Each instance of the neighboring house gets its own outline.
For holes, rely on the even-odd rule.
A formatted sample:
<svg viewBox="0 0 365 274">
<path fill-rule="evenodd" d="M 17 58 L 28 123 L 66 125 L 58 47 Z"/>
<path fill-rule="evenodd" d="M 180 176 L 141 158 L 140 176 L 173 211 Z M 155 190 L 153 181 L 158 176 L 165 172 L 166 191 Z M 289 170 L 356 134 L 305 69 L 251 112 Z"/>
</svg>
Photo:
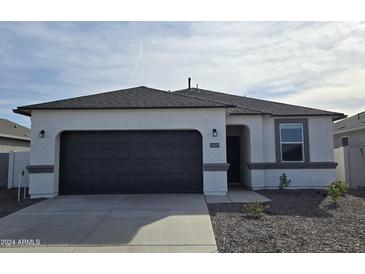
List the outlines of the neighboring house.
<svg viewBox="0 0 365 274">
<path fill-rule="evenodd" d="M 20 125 L 8 120 L 0 118 L 0 187 L 6 187 L 8 184 L 9 152 L 12 151 L 17 152 L 22 151 L 30 151 L 30 129 Z"/>
<path fill-rule="evenodd" d="M 25 151 L 30 150 L 30 129 L 20 125 L 8 120 L 0 118 L 0 153 L 12 151 Z"/>
<path fill-rule="evenodd" d="M 335 158 L 339 164 L 336 170 L 336 174 L 337 180 L 343 180 L 348 182 L 352 188 L 365 187 L 365 112 L 362 112 L 355 115 L 334 123 L 334 136 Z"/>
<path fill-rule="evenodd" d="M 238 96 L 194 88 L 170 92 L 140 86 L 133 88 L 33 105 L 18 107 L 14 112 L 32 117 L 32 133 L 31 164 L 28 168 L 30 175 L 30 197 L 52 197 L 59 194 L 138 193 L 200 193 L 222 195 L 226 193 L 230 184 L 241 184 L 251 189 L 277 188 L 280 174 L 286 173 L 291 180 L 291 188 L 324 188 L 335 179 L 335 164 L 333 154 L 332 121 L 343 118 L 344 114 Z"/>
<path fill-rule="evenodd" d="M 334 124 L 334 147 L 337 148 L 343 146 L 357 147 L 361 146 L 365 146 L 365 112 L 362 112 L 355 115 L 339 121 Z"/>
</svg>

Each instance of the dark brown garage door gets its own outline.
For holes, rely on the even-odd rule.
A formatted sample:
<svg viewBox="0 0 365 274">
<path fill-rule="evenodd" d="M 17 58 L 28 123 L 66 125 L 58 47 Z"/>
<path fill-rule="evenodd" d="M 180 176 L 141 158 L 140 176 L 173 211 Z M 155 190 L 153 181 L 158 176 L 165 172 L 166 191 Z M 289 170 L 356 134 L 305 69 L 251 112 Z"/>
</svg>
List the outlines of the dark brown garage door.
<svg viewBox="0 0 365 274">
<path fill-rule="evenodd" d="M 60 184 L 59 188 L 60 194 L 97 194 L 120 193 L 201 193 L 203 181 L 202 174 L 202 139 L 200 133 L 196 131 L 73 131 L 61 133 L 60 162 Z"/>
</svg>

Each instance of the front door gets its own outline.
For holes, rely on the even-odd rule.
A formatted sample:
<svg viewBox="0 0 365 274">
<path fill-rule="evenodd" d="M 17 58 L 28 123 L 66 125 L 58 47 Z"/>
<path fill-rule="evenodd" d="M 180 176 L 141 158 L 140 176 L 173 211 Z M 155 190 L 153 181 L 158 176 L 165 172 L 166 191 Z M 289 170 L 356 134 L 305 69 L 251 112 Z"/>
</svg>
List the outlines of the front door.
<svg viewBox="0 0 365 274">
<path fill-rule="evenodd" d="M 238 136 L 227 136 L 226 142 L 227 146 L 227 161 L 230 165 L 229 169 L 228 170 L 228 183 L 232 184 L 233 183 L 240 183 L 240 137 Z"/>
</svg>

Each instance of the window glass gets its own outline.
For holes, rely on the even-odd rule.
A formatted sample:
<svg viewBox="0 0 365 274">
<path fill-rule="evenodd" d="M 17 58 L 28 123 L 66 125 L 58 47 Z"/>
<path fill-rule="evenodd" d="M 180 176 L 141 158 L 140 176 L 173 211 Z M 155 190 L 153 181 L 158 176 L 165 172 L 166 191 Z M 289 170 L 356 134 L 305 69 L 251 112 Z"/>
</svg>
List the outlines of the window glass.
<svg viewBox="0 0 365 274">
<path fill-rule="evenodd" d="M 283 162 L 299 162 L 304 161 L 304 152 L 303 129 L 303 124 L 280 124 L 280 135 L 281 157 Z"/>
<path fill-rule="evenodd" d="M 342 143 L 342 147 L 343 146 L 345 147 L 349 145 L 349 138 L 347 137 L 342 137 L 341 139 Z"/>
<path fill-rule="evenodd" d="M 303 153 L 302 144 L 282 144 L 282 161 L 303 161 Z"/>
<path fill-rule="evenodd" d="M 298 125 L 282 125 L 281 128 L 281 141 L 284 142 L 302 142 L 302 125 Z"/>
</svg>

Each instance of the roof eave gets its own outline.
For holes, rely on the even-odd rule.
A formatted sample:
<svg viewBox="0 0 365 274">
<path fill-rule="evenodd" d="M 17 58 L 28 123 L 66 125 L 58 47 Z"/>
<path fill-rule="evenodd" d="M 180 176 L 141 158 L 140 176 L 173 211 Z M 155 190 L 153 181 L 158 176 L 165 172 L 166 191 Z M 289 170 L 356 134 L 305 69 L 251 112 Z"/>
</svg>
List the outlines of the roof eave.
<svg viewBox="0 0 365 274">
<path fill-rule="evenodd" d="M 335 135 L 339 134 L 348 133 L 356 131 L 365 130 L 365 125 L 363 126 L 358 127 L 354 128 L 351 128 L 339 130 L 334 129 L 333 134 Z"/>
<path fill-rule="evenodd" d="M 26 137 L 11 135 L 4 134 L 0 134 L 0 137 L 4 138 L 13 139 L 24 141 L 31 141 L 30 137 Z"/>
<path fill-rule="evenodd" d="M 13 109 L 12 111 L 17 114 L 28 116 L 30 117 L 31 115 L 31 110 L 18 108 L 17 109 Z"/>
<path fill-rule="evenodd" d="M 333 118 L 333 121 L 337 121 L 348 117 L 349 116 L 342 113 L 336 113 Z"/>
<path fill-rule="evenodd" d="M 325 114 L 278 114 L 266 113 L 262 112 L 264 113 L 230 113 L 229 115 L 235 116 L 242 115 L 269 115 L 273 117 L 301 117 L 312 116 L 310 117 L 317 116 L 331 116 L 334 118 L 331 120 L 336 121 L 347 117 L 348 116 L 341 113 Z"/>
<path fill-rule="evenodd" d="M 238 116 L 243 115 L 241 116 L 248 115 L 272 115 L 269 113 L 231 113 L 228 115 L 236 116 Z"/>
<path fill-rule="evenodd" d="M 271 116 L 276 117 L 274 116 L 283 117 L 302 117 L 311 116 L 309 117 L 318 116 L 327 116 L 332 117 L 332 120 L 335 121 L 342 119 L 347 117 L 347 115 L 340 113 L 331 113 L 325 114 L 327 113 L 323 113 L 321 114 L 271 114 Z"/>
<path fill-rule="evenodd" d="M 231 105 L 223 105 L 223 104 L 219 106 L 169 106 L 147 107 L 80 107 L 76 108 L 68 107 L 59 108 L 55 107 L 55 108 L 50 107 L 46 108 L 24 108 L 18 107 L 17 109 L 13 109 L 13 112 L 19 114 L 29 116 L 31 116 L 31 111 L 34 110 L 103 110 L 124 109 L 174 109 L 205 108 L 234 108 L 237 106 Z"/>
</svg>

